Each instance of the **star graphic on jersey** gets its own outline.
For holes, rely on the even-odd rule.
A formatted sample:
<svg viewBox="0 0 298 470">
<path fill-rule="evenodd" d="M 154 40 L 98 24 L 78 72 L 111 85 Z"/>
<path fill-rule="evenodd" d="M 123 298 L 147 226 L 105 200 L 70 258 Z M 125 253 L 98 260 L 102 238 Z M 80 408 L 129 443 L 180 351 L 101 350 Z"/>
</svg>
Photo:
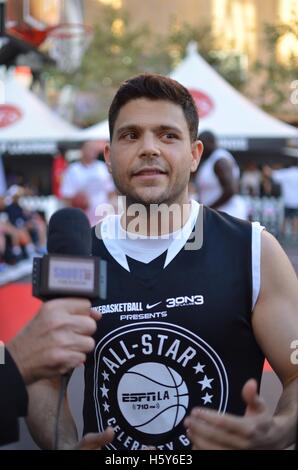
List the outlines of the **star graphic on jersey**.
<svg viewBox="0 0 298 470">
<path fill-rule="evenodd" d="M 105 401 L 103 404 L 104 410 L 105 412 L 109 412 L 110 405 Z"/>
<path fill-rule="evenodd" d="M 107 380 L 108 382 L 109 378 L 109 374 L 104 371 L 103 370 L 102 374 L 105 382 Z"/>
<path fill-rule="evenodd" d="M 108 395 L 109 389 L 106 388 L 104 383 L 103 382 L 103 387 L 99 387 L 102 392 L 102 397 L 104 397 L 108 398 Z"/>
<path fill-rule="evenodd" d="M 202 365 L 199 361 L 196 366 L 193 366 L 193 370 L 194 368 L 196 375 L 198 372 L 202 372 L 205 370 L 203 370 L 205 366 L 206 365 Z"/>
<path fill-rule="evenodd" d="M 212 386 L 209 384 L 214 380 L 213 378 L 209 379 L 208 378 L 205 374 L 204 377 L 205 378 L 201 381 L 196 382 L 200 384 L 201 384 L 202 388 L 201 387 L 202 392 L 205 388 L 210 388 L 211 390 Z"/>
<path fill-rule="evenodd" d="M 205 405 L 208 403 L 212 403 L 212 400 L 211 400 L 213 396 L 214 395 L 210 395 L 206 392 L 205 396 L 201 397 L 204 402 L 204 406 Z"/>
</svg>

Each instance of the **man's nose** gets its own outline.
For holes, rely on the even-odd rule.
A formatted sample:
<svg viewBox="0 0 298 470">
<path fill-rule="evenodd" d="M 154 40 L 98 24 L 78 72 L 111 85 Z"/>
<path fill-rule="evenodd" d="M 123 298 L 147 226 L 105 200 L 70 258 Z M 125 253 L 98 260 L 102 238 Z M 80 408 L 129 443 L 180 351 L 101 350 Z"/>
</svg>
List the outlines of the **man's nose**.
<svg viewBox="0 0 298 470">
<path fill-rule="evenodd" d="M 140 142 L 141 146 L 140 147 L 140 156 L 156 156 L 160 155 L 160 149 L 158 144 L 158 140 L 154 134 L 150 133 L 145 133 L 142 138 Z"/>
</svg>

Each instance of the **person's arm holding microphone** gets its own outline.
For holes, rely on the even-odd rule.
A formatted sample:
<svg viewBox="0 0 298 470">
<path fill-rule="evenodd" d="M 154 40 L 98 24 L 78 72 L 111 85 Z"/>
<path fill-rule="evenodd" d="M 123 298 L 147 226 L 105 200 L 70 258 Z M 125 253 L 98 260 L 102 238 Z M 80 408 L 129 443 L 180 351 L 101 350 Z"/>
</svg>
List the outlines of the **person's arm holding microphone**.
<svg viewBox="0 0 298 470">
<path fill-rule="evenodd" d="M 6 345 L 4 353 L 4 363 L 0 367 L 1 390 L 1 398 L 0 407 L 1 411 L 0 438 L 0 445 L 18 440 L 18 417 L 27 415 L 28 397 L 26 387 L 41 379 L 54 377 L 67 372 L 84 363 L 86 356 L 94 347 L 94 342 L 92 335 L 96 329 L 96 320 L 100 319 L 100 315 L 90 310 L 90 301 L 86 299 L 66 299 L 52 300 L 43 304 L 34 319 L 30 322 Z"/>
<path fill-rule="evenodd" d="M 47 247 L 49 254 L 42 259 L 36 259 L 33 271 L 33 294 L 39 298 L 56 299 L 61 296 L 70 297 L 64 301 L 82 301 L 82 297 L 86 299 L 88 314 L 84 319 L 93 322 L 92 327 L 83 322 L 78 325 L 75 310 L 69 319 L 70 324 L 76 323 L 76 330 L 71 334 L 63 337 L 71 345 L 78 335 L 89 335 L 85 353 L 91 352 L 95 345 L 94 340 L 90 337 L 95 331 L 97 327 L 96 320 L 100 320 L 100 315 L 90 310 L 90 301 L 100 295 L 100 284 L 99 259 L 90 256 L 91 250 L 91 230 L 89 222 L 83 212 L 78 209 L 67 208 L 57 211 L 52 217 L 49 224 Z M 57 404 L 67 384 L 65 376 L 60 375 L 36 382 L 29 387 L 29 411 L 27 421 L 28 426 L 34 440 L 41 448 L 48 449 L 56 448 L 63 449 L 99 449 L 113 440 L 113 431 L 110 427 L 104 433 L 87 434 L 79 441 L 78 435 L 75 423 L 68 405 L 67 394 L 63 393 L 57 424 Z M 62 369 L 59 374 L 63 374 L 67 371 Z M 53 438 L 54 434 L 57 441 L 56 446 Z M 84 362 L 86 356 L 84 356 L 80 363 Z M 81 297 L 76 300 L 72 297 Z M 56 438 L 59 430 L 59 439 Z"/>
<path fill-rule="evenodd" d="M 44 303 L 35 318 L 25 326 L 23 330 L 7 344 L 7 348 L 23 377 L 25 384 L 29 385 L 39 380 L 64 374 L 85 362 L 86 354 L 94 349 L 94 342 L 92 335 L 96 329 L 96 320 L 100 320 L 100 315 L 90 309 L 91 305 L 88 299 L 68 299 L 56 299 Z"/>
<path fill-rule="evenodd" d="M 35 419 L 27 421 L 38 445 L 48 448 L 53 448 L 53 430 L 55 426 L 58 399 L 61 382 L 61 375 L 84 363 L 86 358 L 86 354 L 94 349 L 94 341 L 91 336 L 97 328 L 96 320 L 100 320 L 101 314 L 92 311 L 90 301 L 85 299 L 72 299 L 68 298 L 48 301 L 42 307 L 39 313 L 34 319 L 7 347 L 22 372 L 28 386 L 28 393 L 30 398 L 29 407 L 29 415 Z M 60 436 L 60 448 L 74 448 L 78 441 L 77 430 L 68 405 L 67 399 L 65 399 L 61 417 L 62 424 L 59 428 Z M 90 447 L 99 448 L 103 446 L 113 438 L 113 432 L 109 428 L 104 434 L 87 436 L 78 448 Z M 36 435 L 32 423 L 36 419 L 42 422 Z"/>
</svg>

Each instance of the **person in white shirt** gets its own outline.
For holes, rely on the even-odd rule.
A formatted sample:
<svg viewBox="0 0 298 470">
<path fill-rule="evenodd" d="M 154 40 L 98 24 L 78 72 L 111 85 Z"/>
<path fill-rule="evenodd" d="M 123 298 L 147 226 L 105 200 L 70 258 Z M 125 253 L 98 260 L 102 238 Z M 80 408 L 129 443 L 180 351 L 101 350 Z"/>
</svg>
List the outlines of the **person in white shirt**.
<svg viewBox="0 0 298 470">
<path fill-rule="evenodd" d="M 271 176 L 273 180 L 281 185 L 282 192 L 282 196 L 284 201 L 285 213 L 285 224 L 290 223 L 291 227 L 291 231 L 293 238 L 297 237 L 298 233 L 298 166 L 289 166 L 291 167 L 278 169 L 271 172 Z"/>
<path fill-rule="evenodd" d="M 249 162 L 245 167 L 241 179 L 241 193 L 247 195 L 255 197 L 255 196 L 259 196 L 260 192 L 260 184 L 262 175 L 260 170 L 259 170 L 257 165 L 253 162 Z"/>
<path fill-rule="evenodd" d="M 215 135 L 209 131 L 205 131 L 200 134 L 200 139 L 203 143 L 204 147 L 202 161 L 195 179 L 196 185 L 198 189 L 199 201 L 203 204 L 208 206 L 214 209 L 222 211 L 236 217 L 243 219 L 247 219 L 247 211 L 245 202 L 241 196 L 237 194 L 239 187 L 240 171 L 237 163 L 232 155 L 227 150 L 217 147 L 217 143 Z"/>
<path fill-rule="evenodd" d="M 92 226 L 99 221 L 96 213 L 96 208 L 101 204 L 108 203 L 110 198 L 114 193 L 114 185 L 105 163 L 101 161 L 97 160 L 100 150 L 100 142 L 95 142 L 88 141 L 82 146 L 81 153 L 81 158 L 79 162 L 72 163 L 66 170 L 62 178 L 61 195 L 65 203 L 73 207 L 77 207 L 84 210 Z"/>
</svg>

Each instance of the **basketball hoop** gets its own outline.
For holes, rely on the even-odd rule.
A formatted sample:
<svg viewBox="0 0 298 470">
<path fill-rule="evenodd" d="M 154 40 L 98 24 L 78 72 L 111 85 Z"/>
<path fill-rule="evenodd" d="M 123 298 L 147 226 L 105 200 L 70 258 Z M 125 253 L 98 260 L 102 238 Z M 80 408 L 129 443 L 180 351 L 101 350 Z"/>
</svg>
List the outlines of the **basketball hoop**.
<svg viewBox="0 0 298 470">
<path fill-rule="evenodd" d="M 92 28 L 83 24 L 65 23 L 66 24 L 61 24 L 49 30 L 46 41 L 49 46 L 49 54 L 51 58 L 55 60 L 58 68 L 62 71 L 70 73 L 76 70 L 80 65 L 84 54 L 91 42 L 92 38 Z"/>
</svg>

